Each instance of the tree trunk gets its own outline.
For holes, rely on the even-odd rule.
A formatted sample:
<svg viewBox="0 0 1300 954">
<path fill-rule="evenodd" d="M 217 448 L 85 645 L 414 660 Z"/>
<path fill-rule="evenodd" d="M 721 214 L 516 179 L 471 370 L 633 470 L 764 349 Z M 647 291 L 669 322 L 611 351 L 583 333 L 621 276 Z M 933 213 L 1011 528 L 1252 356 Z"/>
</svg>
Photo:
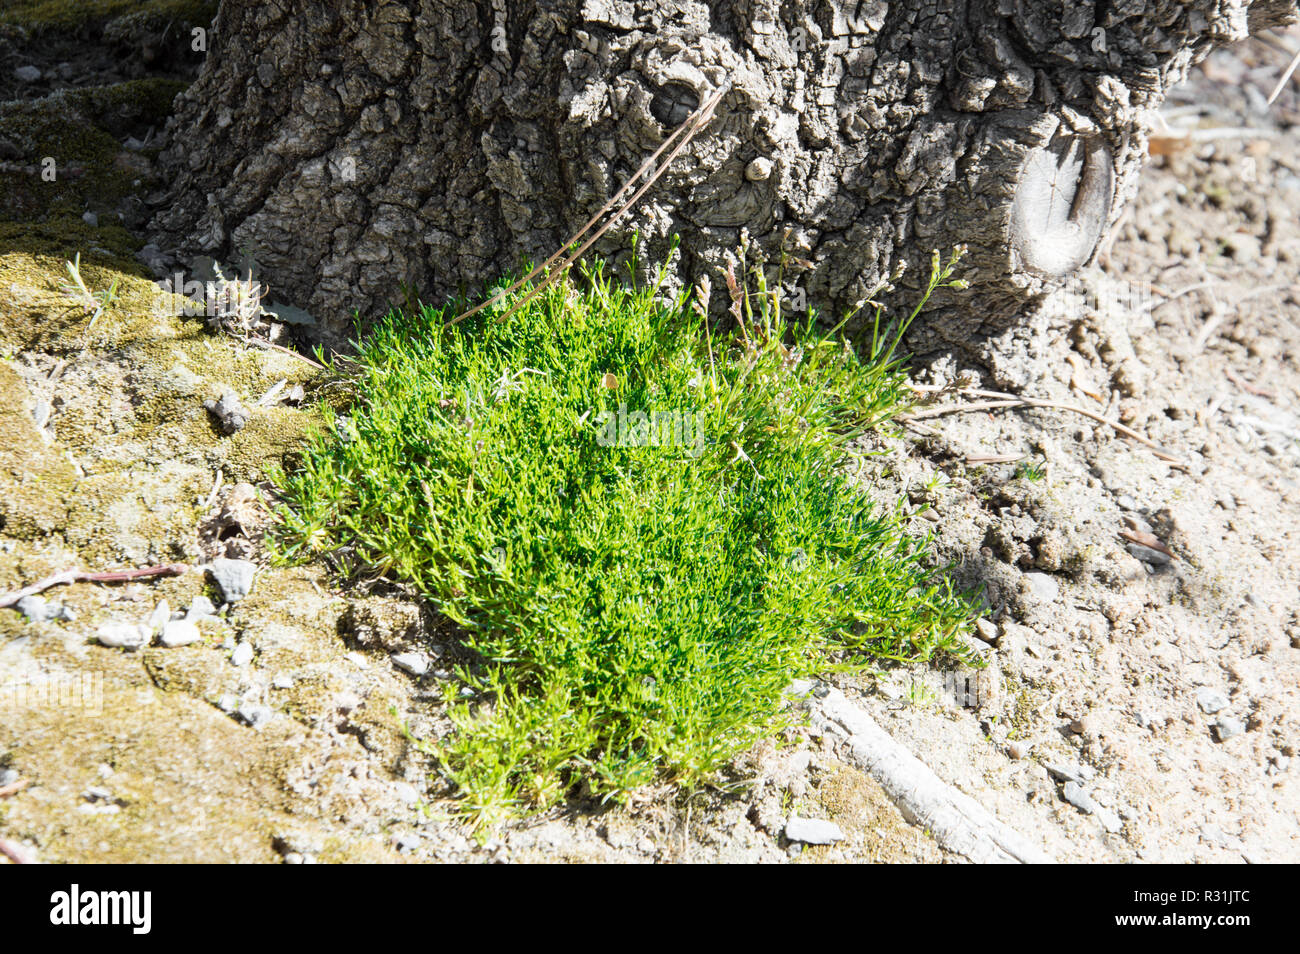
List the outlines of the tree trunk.
<svg viewBox="0 0 1300 954">
<path fill-rule="evenodd" d="M 469 291 L 554 250 L 618 189 L 695 105 L 721 86 L 728 90 L 714 117 L 667 174 L 595 249 L 608 259 L 627 258 L 636 231 L 643 272 L 661 261 L 673 233 L 683 240 L 673 280 L 689 283 L 721 266 L 746 232 L 767 257 L 806 260 L 785 270 L 787 305 L 805 302 L 836 319 L 906 260 L 905 291 L 925 278 L 932 249 L 968 243 L 970 291 L 937 301 L 922 330 L 923 345 L 961 347 L 999 328 L 1090 257 L 1135 187 L 1154 113 L 1169 88 L 1214 47 L 1298 17 L 1296 0 L 1063 0 L 657 0 L 480 0 L 223 0 L 205 70 L 181 101 L 163 160 L 176 186 L 152 226 L 161 246 L 229 261 L 251 252 L 274 297 L 308 309 L 334 342 L 348 334 L 353 311 L 373 318 L 411 286 L 425 301 Z"/>
</svg>

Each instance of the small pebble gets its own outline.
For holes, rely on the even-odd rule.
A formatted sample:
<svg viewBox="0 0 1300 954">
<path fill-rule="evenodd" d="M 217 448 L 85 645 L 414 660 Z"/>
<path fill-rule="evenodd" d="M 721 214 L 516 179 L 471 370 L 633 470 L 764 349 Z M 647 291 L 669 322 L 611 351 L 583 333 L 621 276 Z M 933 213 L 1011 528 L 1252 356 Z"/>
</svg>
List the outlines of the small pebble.
<svg viewBox="0 0 1300 954">
<path fill-rule="evenodd" d="M 160 640 L 161 645 L 170 648 L 176 648 L 189 645 L 200 640 L 201 636 L 197 626 L 193 621 L 188 619 L 170 620 L 163 625 Z"/>
<path fill-rule="evenodd" d="M 1212 715 L 1217 713 L 1229 706 L 1229 701 L 1224 694 L 1216 690 L 1208 688 L 1200 688 L 1196 694 L 1197 704 L 1205 714 Z"/>
<path fill-rule="evenodd" d="M 101 645 L 112 648 L 121 648 L 132 650 L 142 648 L 148 644 L 152 636 L 152 631 L 149 627 L 138 624 L 116 623 L 107 623 L 100 626 L 97 631 L 97 640 Z"/>
<path fill-rule="evenodd" d="M 1216 737 L 1219 742 L 1241 735 L 1246 732 L 1246 726 L 1241 720 L 1227 716 L 1219 716 L 1212 728 Z"/>
<path fill-rule="evenodd" d="M 222 431 L 227 435 L 235 433 L 246 425 L 251 415 L 250 411 L 243 405 L 238 396 L 231 392 L 224 392 L 219 400 L 204 400 L 204 407 L 213 415 Z"/>
<path fill-rule="evenodd" d="M 1039 572 L 1031 572 L 1023 575 L 1028 586 L 1030 594 L 1042 602 L 1052 602 L 1058 599 L 1060 595 L 1060 584 L 1055 578 L 1048 574 Z"/>
<path fill-rule="evenodd" d="M 76 617 L 75 613 L 69 608 L 61 604 L 51 604 L 42 596 L 27 596 L 17 602 L 13 607 L 33 622 L 42 622 L 54 620 L 73 621 Z"/>
<path fill-rule="evenodd" d="M 98 226 L 98 218 L 97 214 L 91 211 L 88 211 L 83 214 L 82 218 L 85 223 L 93 228 Z"/>
<path fill-rule="evenodd" d="M 282 690 L 292 688 L 294 684 L 294 680 L 292 676 L 284 675 L 279 675 L 273 678 L 272 683 L 273 688 Z"/>
<path fill-rule="evenodd" d="M 1008 743 L 1006 751 L 1009 758 L 1013 760 L 1022 760 L 1027 756 L 1029 749 L 1028 745 L 1022 741 L 1014 741 Z"/>
<path fill-rule="evenodd" d="M 193 600 L 186 614 L 186 620 L 196 620 L 200 618 L 212 616 L 216 614 L 216 608 L 208 597 L 201 595 Z"/>
<path fill-rule="evenodd" d="M 266 705 L 240 705 L 238 712 L 239 717 L 253 729 L 259 729 L 271 721 L 274 712 Z"/>
<path fill-rule="evenodd" d="M 236 646 L 231 655 L 231 663 L 238 667 L 246 665 L 252 661 L 254 653 L 253 647 L 250 643 L 241 641 Z"/>
<path fill-rule="evenodd" d="M 42 73 L 40 69 L 31 65 L 26 65 L 14 69 L 13 74 L 17 79 L 23 82 L 28 83 L 39 81 L 42 77 Z"/>
<path fill-rule="evenodd" d="M 1151 566 L 1167 566 L 1171 561 L 1169 555 L 1154 549 L 1134 543 L 1129 543 L 1126 548 L 1133 557 Z"/>
<path fill-rule="evenodd" d="M 157 633 L 161 631 L 164 625 L 171 618 L 171 612 L 169 604 L 167 600 L 163 598 L 157 605 L 149 617 L 147 624 L 152 633 Z"/>
<path fill-rule="evenodd" d="M 803 818 L 792 815 L 785 827 L 785 836 L 789 841 L 807 844 L 822 845 L 830 844 L 843 840 L 845 836 L 841 828 L 835 823 L 827 820 Z"/>
<path fill-rule="evenodd" d="M 391 657 L 394 665 L 414 676 L 421 677 L 429 672 L 431 665 L 429 658 L 422 653 L 398 653 Z"/>
<path fill-rule="evenodd" d="M 246 560 L 236 560 L 224 558 L 217 558 L 210 564 L 210 573 L 220 589 L 226 602 L 234 603 L 246 597 L 251 590 L 257 570 L 256 564 Z"/>
<path fill-rule="evenodd" d="M 1122 827 L 1120 820 L 1114 813 L 1100 805 L 1078 783 L 1070 781 L 1064 784 L 1062 788 L 1062 798 L 1066 801 L 1085 813 L 1096 817 L 1106 831 L 1114 833 L 1119 831 Z"/>
</svg>

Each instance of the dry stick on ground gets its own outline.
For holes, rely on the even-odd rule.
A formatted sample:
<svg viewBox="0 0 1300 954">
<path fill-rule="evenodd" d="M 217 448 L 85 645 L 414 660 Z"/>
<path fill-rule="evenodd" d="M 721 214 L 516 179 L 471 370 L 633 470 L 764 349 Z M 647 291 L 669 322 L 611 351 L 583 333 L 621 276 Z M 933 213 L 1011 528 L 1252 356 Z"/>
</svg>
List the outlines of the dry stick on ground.
<svg viewBox="0 0 1300 954">
<path fill-rule="evenodd" d="M 966 388 L 957 391 L 971 396 L 992 399 L 973 403 L 928 409 L 904 416 L 904 421 L 940 416 L 955 413 L 1016 407 L 1052 408 L 1080 414 L 1105 425 L 1151 449 L 1161 459 L 1178 464 L 1184 464 L 1181 458 L 1132 429 L 1098 413 L 1076 405 L 1059 402 L 1020 397 L 1008 393 Z M 910 385 L 912 389 L 920 393 L 931 393 L 946 390 L 940 386 Z"/>
<path fill-rule="evenodd" d="M 6 798 L 18 793 L 28 787 L 31 783 L 30 779 L 24 778 L 20 778 L 13 783 L 0 787 L 0 798 Z"/>
<path fill-rule="evenodd" d="M 1267 104 L 1271 105 L 1278 99 L 1286 85 L 1292 76 L 1300 65 L 1300 51 L 1297 51 L 1267 100 Z"/>
<path fill-rule="evenodd" d="M 324 365 L 321 364 L 301 353 L 280 345 L 257 338 L 245 337 L 241 340 L 246 344 L 269 350 L 274 350 L 294 357 L 306 363 L 315 369 L 324 370 Z"/>
<path fill-rule="evenodd" d="M 708 121 L 728 89 L 724 87 L 716 92 L 656 150 L 600 210 L 558 251 L 508 288 L 499 292 L 486 301 L 462 313 L 448 322 L 447 327 L 457 324 L 517 291 L 535 277 L 546 271 L 571 247 L 577 242 L 604 216 L 609 212 L 643 175 L 654 169 L 645 182 L 583 245 L 565 259 L 556 271 L 498 319 L 503 320 L 555 281 L 623 215 L 632 208 L 645 192 L 660 178 L 695 135 Z M 683 136 L 661 165 L 653 168 L 658 159 L 679 136 Z"/>
<path fill-rule="evenodd" d="M 0 853 L 6 857 L 15 864 L 29 864 L 33 860 L 21 846 L 0 837 Z"/>
<path fill-rule="evenodd" d="M 131 570 L 99 572 L 76 570 L 69 570 L 54 574 L 21 589 L 0 596 L 0 609 L 12 606 L 25 597 L 37 594 L 54 586 L 79 582 L 113 583 L 151 577 L 180 575 L 189 569 L 188 564 L 166 564 Z"/>
</svg>

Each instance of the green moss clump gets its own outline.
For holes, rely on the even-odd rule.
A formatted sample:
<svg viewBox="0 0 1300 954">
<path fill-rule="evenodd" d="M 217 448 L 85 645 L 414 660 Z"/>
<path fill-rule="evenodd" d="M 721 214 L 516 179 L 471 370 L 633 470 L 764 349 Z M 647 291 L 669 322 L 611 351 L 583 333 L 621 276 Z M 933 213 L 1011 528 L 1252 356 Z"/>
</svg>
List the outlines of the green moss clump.
<svg viewBox="0 0 1300 954">
<path fill-rule="evenodd" d="M 960 638 L 973 608 L 930 563 L 926 541 L 909 535 L 899 514 L 879 513 L 846 477 L 850 437 L 898 412 L 910 398 L 888 334 L 867 343 L 863 358 L 832 333 L 784 325 L 760 282 L 744 334 L 705 329 L 685 298 L 665 305 L 655 288 L 621 288 L 596 268 L 584 287 L 565 279 L 524 303 L 511 299 L 451 329 L 445 312 L 394 313 L 360 344 L 356 377 L 360 398 L 349 420 L 332 419 L 293 474 L 282 475 L 281 556 L 329 555 L 371 577 L 381 573 L 411 586 L 462 629 L 481 666 L 461 668 L 447 698 L 455 731 L 437 748 L 444 772 L 461 790 L 466 810 L 487 823 L 518 809 L 547 809 L 577 790 L 614 800 L 658 779 L 704 785 L 722 764 L 781 724 L 786 687 L 798 676 L 870 666 L 877 658 L 922 662 L 942 653 L 967 658 Z M 932 290 L 952 274 L 935 263 Z"/>
</svg>

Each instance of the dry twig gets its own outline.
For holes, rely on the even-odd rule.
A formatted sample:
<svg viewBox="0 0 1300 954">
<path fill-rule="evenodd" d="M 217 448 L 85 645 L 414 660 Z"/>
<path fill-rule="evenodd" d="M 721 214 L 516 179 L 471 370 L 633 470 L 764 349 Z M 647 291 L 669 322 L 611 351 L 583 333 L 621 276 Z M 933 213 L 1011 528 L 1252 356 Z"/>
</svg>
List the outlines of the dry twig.
<svg viewBox="0 0 1300 954">
<path fill-rule="evenodd" d="M 1184 463 L 1181 458 L 1125 425 L 1086 408 L 1067 403 L 1019 397 L 1010 393 L 963 388 L 957 391 L 971 396 L 990 399 L 967 404 L 928 409 L 905 416 L 903 420 L 939 416 L 948 414 L 1016 407 L 1050 408 L 1080 414 L 1112 428 L 1121 434 L 1146 446 L 1162 459 L 1177 464 Z M 932 393 L 946 390 L 940 386 L 910 385 L 918 393 Z"/>
<path fill-rule="evenodd" d="M 633 207 L 643 194 L 663 175 L 700 129 L 708 122 L 728 88 L 723 86 L 702 104 L 691 117 L 674 131 L 597 213 L 558 251 L 508 288 L 450 320 L 446 326 L 450 327 L 503 300 L 521 288 L 538 275 L 544 273 L 590 230 L 604 216 L 609 213 L 642 176 L 647 176 L 645 183 L 580 247 L 565 258 L 554 272 L 496 320 L 502 321 L 552 284 L 620 218 Z M 658 158 L 681 136 L 663 162 L 655 168 Z"/>
<path fill-rule="evenodd" d="M 54 574 L 18 590 L 0 596 L 0 608 L 6 608 L 14 605 L 20 600 L 31 595 L 35 595 L 55 586 L 80 582 L 112 583 L 151 577 L 180 575 L 190 568 L 185 564 L 168 564 L 123 571 L 95 572 L 79 570 L 68 570 Z"/>
<path fill-rule="evenodd" d="M 21 778 L 9 784 L 1 787 L 0 788 L 0 798 L 6 798 L 18 793 L 28 787 L 31 783 L 30 779 L 25 778 Z"/>
</svg>

